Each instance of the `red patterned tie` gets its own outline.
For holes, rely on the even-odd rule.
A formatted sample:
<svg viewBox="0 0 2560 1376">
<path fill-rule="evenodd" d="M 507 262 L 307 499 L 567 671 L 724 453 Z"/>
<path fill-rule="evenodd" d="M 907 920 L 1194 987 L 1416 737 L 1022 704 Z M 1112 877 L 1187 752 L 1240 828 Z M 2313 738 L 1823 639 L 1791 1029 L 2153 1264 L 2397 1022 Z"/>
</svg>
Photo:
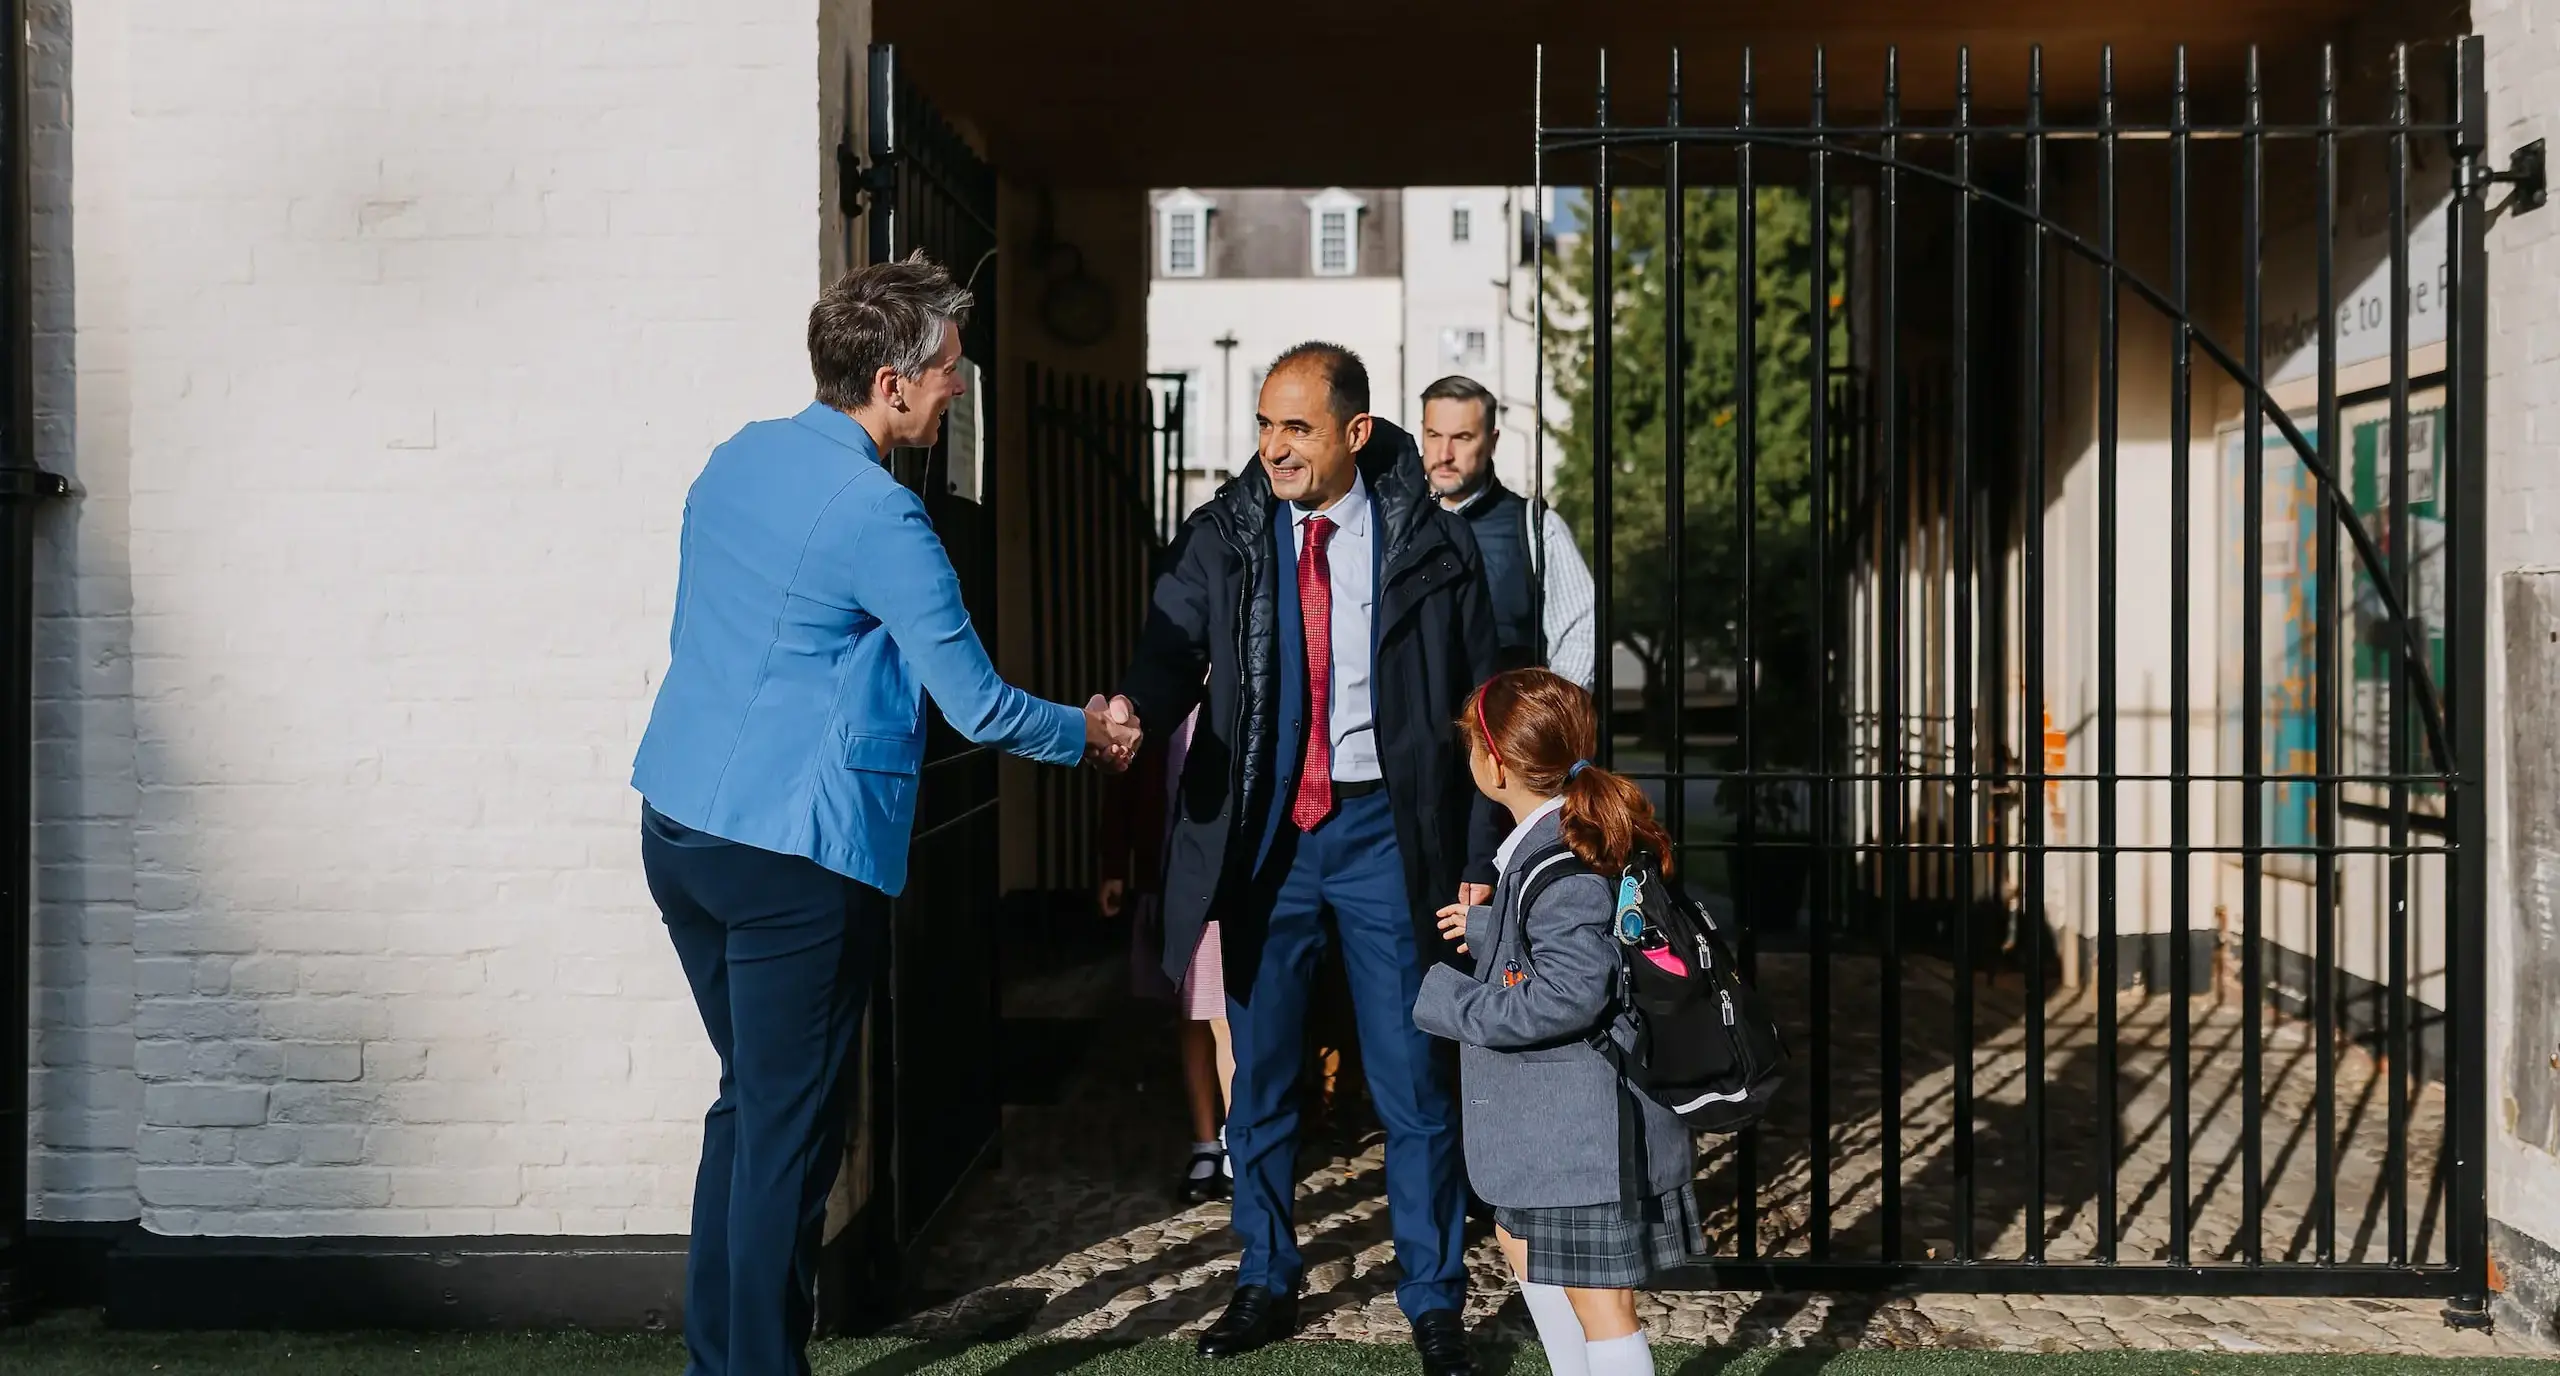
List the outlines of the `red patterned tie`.
<svg viewBox="0 0 2560 1376">
<path fill-rule="evenodd" d="M 1337 527 L 1319 514 L 1306 520 L 1301 540 L 1297 576 L 1301 604 L 1309 711 L 1306 738 L 1291 817 L 1300 831 L 1313 831 L 1332 813 L 1334 802 L 1330 766 L 1329 702 L 1331 685 L 1330 640 L 1331 589 L 1329 560 L 1324 547 Z"/>
</svg>

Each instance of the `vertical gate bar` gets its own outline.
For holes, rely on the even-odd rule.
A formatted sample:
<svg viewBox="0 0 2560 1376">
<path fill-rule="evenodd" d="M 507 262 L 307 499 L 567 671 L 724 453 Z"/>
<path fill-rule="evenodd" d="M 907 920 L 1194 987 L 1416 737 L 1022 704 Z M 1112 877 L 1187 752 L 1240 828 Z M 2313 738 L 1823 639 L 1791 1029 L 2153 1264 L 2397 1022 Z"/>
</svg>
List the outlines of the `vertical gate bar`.
<svg viewBox="0 0 2560 1376">
<path fill-rule="evenodd" d="M 1544 355 L 1544 249 L 1547 230 L 1544 167 L 1545 136 L 1543 95 L 1544 47 L 1539 43 L 1533 50 L 1533 103 L 1532 193 L 1530 209 L 1532 220 L 1532 397 L 1539 419 L 1532 427 L 1532 493 L 1542 505 L 1546 502 L 1545 426 L 1543 408 L 1546 361 Z"/>
<path fill-rule="evenodd" d="M 1957 873 L 1953 950 L 1956 969 L 1952 1155 L 1957 1192 L 1954 1245 L 1957 1261 L 1974 1260 L 1975 1156 L 1973 950 L 1975 756 L 1974 751 L 1974 560 L 1972 520 L 1971 265 L 1973 226 L 1973 163 L 1971 59 L 1969 46 L 1959 46 L 1954 145 L 1956 181 L 1953 303 L 1952 416 L 1953 457 L 1950 565 L 1954 573 L 1951 756 Z"/>
<path fill-rule="evenodd" d="M 1070 469 L 1071 491 L 1067 573 L 1074 631 L 1070 641 L 1070 684 L 1093 682 L 1097 598 L 1094 561 L 1099 505 L 1096 491 L 1102 468 L 1095 431 L 1108 426 L 1096 378 L 1084 374 L 1075 380 L 1077 428 L 1070 434 L 1075 456 Z M 1090 771 L 1073 771 L 1066 871 L 1070 886 L 1081 890 L 1085 859 L 1089 852 L 1089 824 L 1094 796 Z"/>
<path fill-rule="evenodd" d="M 2486 1192 L 2487 1099 L 2486 1095 L 2485 838 L 2486 677 L 2477 668 L 2484 661 L 2487 605 L 2485 500 L 2487 495 L 2485 401 L 2487 322 L 2486 194 L 2476 167 L 2487 143 L 2484 40 L 2465 37 L 2459 46 L 2457 164 L 2469 169 L 2450 207 L 2449 248 L 2453 318 L 2448 322 L 2453 426 L 2447 554 L 2449 625 L 2444 663 L 2456 676 L 2449 704 L 2453 758 L 2447 763 L 2450 859 L 2447 887 L 2448 1026 L 2447 1117 L 2453 1156 L 2446 1253 L 2462 1278 L 2448 1317 L 2474 1324 L 2484 1318 L 2488 1296 Z"/>
<path fill-rule="evenodd" d="M 1061 696 L 1071 691 L 1068 654 L 1072 629 L 1066 584 L 1067 506 L 1066 486 L 1073 480 L 1062 468 L 1069 461 L 1066 437 L 1068 391 L 1055 371 L 1044 373 L 1043 381 L 1050 394 L 1046 440 L 1049 451 L 1046 478 L 1050 501 L 1044 522 L 1050 578 L 1051 617 L 1047 656 L 1054 685 Z M 1069 888 L 1071 807 L 1076 780 L 1061 774 L 1053 780 L 1052 810 L 1045 822 L 1053 841 L 1051 884 L 1060 893 Z"/>
<path fill-rule="evenodd" d="M 2025 828 L 2021 886 L 2026 932 L 2027 1146 L 2031 1171 L 2025 1260 L 2040 1264 L 2045 1258 L 2046 1142 L 2045 827 L 2048 813 L 2045 744 L 2045 601 L 2044 534 L 2046 491 L 2045 383 L 2047 230 L 2045 226 L 2046 167 L 2043 50 L 2038 44 L 2030 50 L 2026 186 L 2032 218 L 2027 285 L 2026 412 L 2030 435 L 2024 457 L 2026 499 L 2023 504 L 2021 573 L 2023 698 L 2019 721 L 2020 753 L 2027 775 L 2021 812 Z"/>
<path fill-rule="evenodd" d="M 1035 419 L 1027 437 L 1030 459 L 1028 466 L 1037 475 L 1033 507 L 1032 552 L 1033 566 L 1046 572 L 1033 598 L 1039 624 L 1035 632 L 1035 657 L 1044 695 L 1055 698 L 1064 692 L 1055 650 L 1059 635 L 1056 596 L 1053 477 L 1049 470 L 1049 451 L 1053 449 L 1054 416 L 1050 404 L 1055 382 L 1037 363 L 1025 363 L 1025 392 Z M 1057 817 L 1062 811 L 1062 780 L 1055 777 L 1060 771 L 1041 770 L 1037 795 L 1041 902 L 1044 916 L 1052 896 L 1063 884 L 1058 872 Z"/>
<path fill-rule="evenodd" d="M 2191 568 L 2191 491 L 2192 327 L 2189 319 L 2191 146 L 2188 55 L 2182 43 L 2175 53 L 2172 104 L 2172 290 L 2174 303 L 2170 453 L 2171 634 L 2170 645 L 2170 1022 L 2170 1263 L 2187 1266 L 2190 1252 L 2190 1065 L 2192 971 L 2189 906 L 2192 898 Z"/>
<path fill-rule="evenodd" d="M 2265 793 L 2263 783 L 2264 663 L 2264 407 L 2253 399 L 2248 405 L 2242 462 L 2243 672 L 2241 750 L 2243 1080 L 2242 1087 L 2243 1172 L 2242 1257 L 2250 1267 L 2263 1265 L 2263 981 L 2262 957 Z M 2246 164 L 2243 235 L 2247 264 L 2244 292 L 2246 368 L 2253 388 L 2265 377 L 2263 306 L 2265 153 L 2263 92 L 2259 51 L 2252 45 L 2247 61 Z"/>
<path fill-rule="evenodd" d="M 1603 131 L 1597 147 L 1595 184 L 1590 213 L 1592 265 L 1592 414 L 1600 419 L 1593 432 L 1592 451 L 1595 700 L 1600 726 L 1598 745 L 1602 767 L 1614 765 L 1615 713 L 1614 709 L 1613 638 L 1614 549 L 1613 532 L 1614 409 L 1613 402 L 1614 256 L 1610 144 L 1608 140 L 1608 53 L 1600 50 L 1595 103 L 1597 127 Z"/>
<path fill-rule="evenodd" d="M 1066 594 L 1071 611 L 1067 677 L 1069 685 L 1089 681 L 1095 598 L 1092 583 L 1093 491 L 1096 475 L 1091 431 L 1099 422 L 1095 380 L 1089 375 L 1076 375 L 1072 382 L 1074 428 L 1067 434 L 1072 454 L 1067 473 L 1069 481 L 1065 549 Z M 1078 770 L 1068 780 L 1070 800 L 1065 855 L 1066 883 L 1078 890 L 1092 794 L 1085 771 Z"/>
<path fill-rule="evenodd" d="M 1670 730 L 1665 740 L 1665 817 L 1675 858 L 1685 865 L 1687 856 L 1684 701 L 1687 612 L 1685 596 L 1686 478 L 1685 191 L 1682 174 L 1683 145 L 1675 133 L 1665 146 L 1665 344 L 1664 424 L 1670 662 L 1673 682 Z M 1675 131 L 1682 121 L 1682 77 L 1680 52 L 1671 51 L 1666 123 Z"/>
<path fill-rule="evenodd" d="M 1050 499 L 1044 511 L 1044 527 L 1048 545 L 1050 615 L 1047 660 L 1053 683 L 1061 696 L 1069 692 L 1067 650 L 1070 634 L 1065 586 L 1064 521 L 1066 516 L 1061 469 L 1067 461 L 1064 415 L 1068 394 L 1055 371 L 1043 371 L 1042 383 L 1046 396 L 1046 424 L 1044 434 L 1049 452 L 1044 477 Z M 1054 775 L 1050 814 L 1043 822 L 1052 839 L 1052 871 L 1047 880 L 1055 890 L 1067 887 L 1068 812 L 1074 780 L 1057 771 L 1043 771 Z"/>
<path fill-rule="evenodd" d="M 1738 766 L 1743 793 L 1734 866 L 1727 872 L 1738 893 L 1737 953 L 1746 978 L 1756 978 L 1756 916 L 1747 905 L 1761 867 L 1757 850 L 1756 808 L 1759 801 L 1756 712 L 1757 360 L 1757 237 L 1754 147 L 1746 131 L 1736 147 L 1736 346 L 1734 381 L 1739 599 L 1737 656 Z M 1747 1126 L 1736 1139 L 1736 1203 L 1740 1258 L 1751 1261 L 1758 1253 L 1756 1195 L 1757 1131 Z M 1748 131 L 1755 121 L 1755 73 L 1752 49 L 1746 44 L 1741 55 L 1738 127 Z M 1685 675 L 1676 659 L 1672 667 L 1674 704 L 1681 698 Z"/>
<path fill-rule="evenodd" d="M 1023 367 L 1025 407 L 1024 445 L 1028 458 L 1026 466 L 1026 510 L 1032 517 L 1028 531 L 1028 560 L 1035 571 L 1039 566 L 1045 544 L 1040 513 L 1045 509 L 1041 472 L 1042 414 L 1038 402 L 1039 366 L 1027 361 Z M 1053 701 L 1057 696 L 1045 659 L 1048 624 L 1042 597 L 1036 587 L 1028 599 L 1032 650 L 1032 691 Z M 1050 885 L 1050 847 L 1046 818 L 1050 770 L 1040 770 L 1034 776 L 1032 799 L 1036 812 L 1033 829 L 1034 863 L 1038 888 L 1045 893 Z"/>
<path fill-rule="evenodd" d="M 1904 488 L 1904 394 L 1899 375 L 1900 117 L 1899 47 L 1887 48 L 1881 174 L 1883 233 L 1879 290 L 1882 330 L 1878 385 L 1883 398 L 1880 434 L 1885 484 L 1884 537 L 1874 566 L 1879 625 L 1880 690 L 1877 707 L 1880 838 L 1884 851 L 1884 957 L 1880 969 L 1882 1261 L 1898 1261 L 1901 1253 L 1902 1070 L 1901 1059 L 1901 940 L 1902 892 L 1909 866 L 1902 839 L 1903 783 L 1902 614 L 1906 588 L 1902 568 Z"/>
<path fill-rule="evenodd" d="M 2315 855 L 2313 1032 L 2316 1057 L 2315 1227 L 2318 1263 L 2335 1262 L 2336 1200 L 2333 1177 L 2336 1150 L 2335 1039 L 2337 800 L 2335 743 L 2339 726 L 2337 619 L 2339 567 L 2337 528 L 2340 515 L 2330 483 L 2315 485 L 2316 566 L 2313 611 L 2315 618 Z M 2315 300 L 2318 306 L 2318 450 L 2323 469 L 2334 479 L 2339 474 L 2335 250 L 2337 190 L 2338 70 L 2334 44 L 2322 45 L 2315 228 L 2317 243 Z"/>
<path fill-rule="evenodd" d="M 2389 702 L 2388 736 L 2390 791 L 2385 1071 L 2388 1101 L 2386 1160 L 2388 1199 L 2388 1261 L 2395 1266 L 2407 1265 L 2407 1165 L 2409 1045 L 2408 1003 L 2408 873 L 2410 825 L 2408 712 L 2411 684 L 2405 657 L 2394 653 Z M 2413 525 L 2410 518 L 2409 427 L 2409 229 L 2407 211 L 2409 96 L 2407 44 L 2393 50 L 2393 132 L 2390 138 L 2389 236 L 2391 249 L 2390 330 L 2390 503 L 2387 529 L 2390 573 L 2400 608 L 2411 609 Z"/>
<path fill-rule="evenodd" d="M 1830 353 L 1832 333 L 1828 167 L 1822 131 L 1827 118 L 1827 75 L 1824 49 L 1815 49 L 1810 107 L 1813 148 L 1810 156 L 1812 269 L 1811 309 L 1818 333 L 1812 356 L 1813 393 L 1809 419 L 1812 474 L 1813 574 L 1817 620 L 1814 725 L 1814 875 L 1811 930 L 1808 935 L 1811 1061 L 1809 1251 L 1816 1260 L 1829 1257 L 1831 1204 L 1829 923 L 1833 868 L 1831 819 L 1836 793 L 1829 741 L 1831 694 L 1830 481 Z"/>
<path fill-rule="evenodd" d="M 2102 1168 L 2098 1226 L 2100 1262 L 2114 1265 L 2118 1252 L 2119 1093 L 2117 902 L 2117 506 L 2119 395 L 2118 143 L 2114 53 L 2110 44 L 2102 54 L 2101 106 L 2103 278 L 2100 312 L 2098 520 L 2098 642 L 2097 801 L 2098 975 Z"/>
<path fill-rule="evenodd" d="M 1089 678 L 1093 597 L 1090 583 L 1091 501 L 1093 482 L 1092 440 L 1089 431 L 1096 421 L 1094 379 L 1087 375 L 1070 375 L 1067 386 L 1067 424 L 1060 435 L 1066 448 L 1064 520 L 1060 543 L 1066 604 L 1064 650 L 1066 693 Z M 1065 781 L 1068 801 L 1062 852 L 1064 881 L 1070 890 L 1079 889 L 1092 794 L 1085 771 L 1071 771 Z"/>
</svg>

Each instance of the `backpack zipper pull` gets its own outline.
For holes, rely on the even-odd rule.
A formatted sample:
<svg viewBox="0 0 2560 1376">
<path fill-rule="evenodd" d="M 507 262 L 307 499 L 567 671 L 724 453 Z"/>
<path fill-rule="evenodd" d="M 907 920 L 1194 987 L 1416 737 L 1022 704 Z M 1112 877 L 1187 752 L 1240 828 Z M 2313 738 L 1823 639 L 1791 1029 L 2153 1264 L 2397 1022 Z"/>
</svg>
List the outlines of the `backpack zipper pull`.
<svg viewBox="0 0 2560 1376">
<path fill-rule="evenodd" d="M 1701 935 L 1696 942 L 1699 968 L 1702 973 L 1712 968 L 1713 957 L 1710 944 L 1705 937 Z"/>
<path fill-rule="evenodd" d="M 1719 991 L 1723 1024 L 1728 1027 L 1736 1025 L 1736 1015 L 1730 991 Z"/>
</svg>

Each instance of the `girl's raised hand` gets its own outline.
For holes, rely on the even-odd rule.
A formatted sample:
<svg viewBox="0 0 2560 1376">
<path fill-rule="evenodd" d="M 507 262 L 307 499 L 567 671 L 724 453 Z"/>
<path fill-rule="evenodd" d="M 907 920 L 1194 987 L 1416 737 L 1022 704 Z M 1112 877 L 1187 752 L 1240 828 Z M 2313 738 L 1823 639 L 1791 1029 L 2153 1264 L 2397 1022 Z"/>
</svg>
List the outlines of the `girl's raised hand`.
<svg viewBox="0 0 2560 1376">
<path fill-rule="evenodd" d="M 1453 943 L 1456 951 L 1461 954 L 1469 954 L 1469 949 L 1464 939 L 1465 935 L 1467 907 L 1462 904 L 1451 904 L 1437 911 L 1438 928 L 1445 939 Z"/>
</svg>

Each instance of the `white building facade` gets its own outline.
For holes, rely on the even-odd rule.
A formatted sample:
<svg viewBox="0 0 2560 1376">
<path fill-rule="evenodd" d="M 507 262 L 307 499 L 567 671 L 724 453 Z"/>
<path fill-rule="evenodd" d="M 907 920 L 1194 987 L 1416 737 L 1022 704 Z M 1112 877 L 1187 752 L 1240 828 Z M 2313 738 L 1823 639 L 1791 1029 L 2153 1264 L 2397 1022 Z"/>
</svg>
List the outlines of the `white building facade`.
<svg viewBox="0 0 2560 1376">
<path fill-rule="evenodd" d="M 1359 353 L 1370 373 L 1373 413 L 1413 430 L 1420 425 L 1419 392 L 1441 376 L 1464 373 L 1493 389 L 1503 402 L 1497 467 L 1505 482 L 1524 492 L 1533 488 L 1538 409 L 1534 254 L 1545 217 L 1533 216 L 1530 189 L 1493 186 L 1345 190 L 1175 189 L 1151 195 L 1153 256 L 1148 297 L 1148 363 L 1161 391 L 1178 379 L 1187 404 L 1183 446 L 1193 472 L 1185 509 L 1253 458 L 1254 407 L 1265 367 L 1281 350 L 1311 339 L 1338 343 Z"/>
</svg>

